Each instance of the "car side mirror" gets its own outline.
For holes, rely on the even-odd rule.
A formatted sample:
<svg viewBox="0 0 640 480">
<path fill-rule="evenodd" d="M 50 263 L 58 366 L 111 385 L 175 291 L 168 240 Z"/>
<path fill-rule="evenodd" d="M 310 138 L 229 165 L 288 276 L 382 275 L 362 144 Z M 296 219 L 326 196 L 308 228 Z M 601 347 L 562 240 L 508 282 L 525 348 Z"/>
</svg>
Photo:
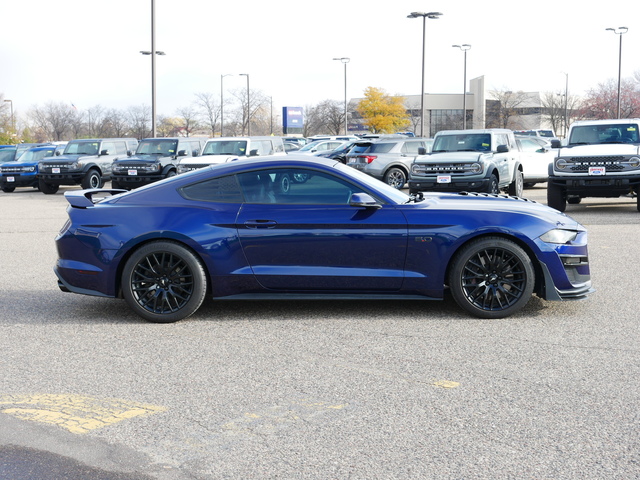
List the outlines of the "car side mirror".
<svg viewBox="0 0 640 480">
<path fill-rule="evenodd" d="M 497 148 L 497 153 L 505 153 L 509 152 L 509 147 L 506 145 L 498 145 Z"/>
<path fill-rule="evenodd" d="M 552 139 L 554 140 L 551 140 L 551 148 L 555 148 L 557 149 L 561 148 L 561 144 L 560 140 L 556 139 Z"/>
<path fill-rule="evenodd" d="M 56 156 L 60 156 L 61 154 L 61 152 L 57 150 L 54 152 L 55 157 Z"/>
<path fill-rule="evenodd" d="M 368 194 L 364 193 L 354 193 L 351 197 L 349 204 L 351 207 L 360 208 L 368 208 L 379 209 L 383 207 L 372 197 Z"/>
<path fill-rule="evenodd" d="M 419 147 L 418 150 L 418 155 L 426 155 L 427 153 L 427 149 L 424 147 Z"/>
<path fill-rule="evenodd" d="M 179 150 L 177 156 L 180 157 L 187 156 L 187 151 L 185 150 Z"/>
<path fill-rule="evenodd" d="M 109 151 L 105 149 L 105 150 L 100 151 L 100 152 L 99 156 L 108 155 L 109 155 Z"/>
<path fill-rule="evenodd" d="M 249 156 L 258 156 L 258 149 L 253 149 L 255 150 L 250 150 Z"/>
</svg>

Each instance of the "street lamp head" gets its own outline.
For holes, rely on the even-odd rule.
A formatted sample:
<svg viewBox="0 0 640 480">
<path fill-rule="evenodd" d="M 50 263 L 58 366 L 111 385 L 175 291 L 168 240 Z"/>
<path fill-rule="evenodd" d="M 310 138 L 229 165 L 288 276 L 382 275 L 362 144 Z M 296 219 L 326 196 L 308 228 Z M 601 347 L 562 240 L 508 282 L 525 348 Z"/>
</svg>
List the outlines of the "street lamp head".
<svg viewBox="0 0 640 480">
<path fill-rule="evenodd" d="M 452 47 L 457 48 L 458 48 L 462 51 L 466 51 L 470 49 L 471 47 L 471 45 L 469 44 L 463 44 L 461 45 L 452 45 Z"/>
<path fill-rule="evenodd" d="M 442 14 L 443 13 L 437 12 L 430 12 L 426 13 L 422 12 L 412 12 L 406 17 L 409 18 L 416 18 L 420 17 L 432 19 L 438 19 Z"/>
<path fill-rule="evenodd" d="M 616 34 L 623 35 L 621 34 L 627 33 L 628 29 L 627 27 L 619 27 L 617 28 L 606 28 L 607 31 L 611 31 L 615 33 Z"/>
<path fill-rule="evenodd" d="M 333 60 L 341 61 L 342 63 L 346 63 L 345 64 L 350 62 L 350 58 L 348 57 L 342 57 L 338 58 L 333 58 Z"/>
</svg>

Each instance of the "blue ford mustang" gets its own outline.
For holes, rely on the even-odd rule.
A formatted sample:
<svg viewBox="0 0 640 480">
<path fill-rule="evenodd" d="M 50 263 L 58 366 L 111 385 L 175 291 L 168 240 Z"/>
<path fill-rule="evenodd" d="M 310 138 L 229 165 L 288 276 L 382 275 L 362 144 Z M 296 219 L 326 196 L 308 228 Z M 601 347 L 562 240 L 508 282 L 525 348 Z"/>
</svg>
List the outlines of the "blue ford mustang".
<svg viewBox="0 0 640 480">
<path fill-rule="evenodd" d="M 470 193 L 409 196 L 337 161 L 287 155 L 267 160 L 244 160 L 200 169 L 124 193 L 120 190 L 82 190 L 66 192 L 69 219 L 55 240 L 59 257 L 55 269 L 62 291 L 124 299 L 134 311 L 149 322 L 175 322 L 196 312 L 207 294 L 216 299 L 400 299 L 442 299 L 447 287 L 461 308 L 480 318 L 503 318 L 521 309 L 534 293 L 547 300 L 579 299 L 591 292 L 586 229 L 569 217 L 541 204 L 514 197 Z"/>
</svg>

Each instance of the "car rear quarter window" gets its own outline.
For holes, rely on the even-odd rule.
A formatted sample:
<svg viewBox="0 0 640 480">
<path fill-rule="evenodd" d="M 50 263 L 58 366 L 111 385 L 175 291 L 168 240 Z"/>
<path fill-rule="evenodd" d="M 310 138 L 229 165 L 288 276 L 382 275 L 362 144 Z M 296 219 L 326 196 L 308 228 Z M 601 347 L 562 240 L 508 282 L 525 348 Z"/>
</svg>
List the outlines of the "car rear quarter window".
<svg viewBox="0 0 640 480">
<path fill-rule="evenodd" d="M 242 203 L 243 199 L 238 183 L 235 176 L 225 176 L 207 180 L 182 187 L 179 192 L 183 197 L 189 200 L 219 203 Z"/>
</svg>

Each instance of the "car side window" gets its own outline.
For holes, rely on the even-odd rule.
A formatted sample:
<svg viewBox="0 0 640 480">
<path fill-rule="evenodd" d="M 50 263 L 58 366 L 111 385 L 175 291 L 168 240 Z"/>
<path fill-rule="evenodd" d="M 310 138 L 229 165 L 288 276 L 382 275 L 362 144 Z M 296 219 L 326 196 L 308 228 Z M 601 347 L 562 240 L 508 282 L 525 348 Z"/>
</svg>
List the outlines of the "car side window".
<svg viewBox="0 0 640 480">
<path fill-rule="evenodd" d="M 222 203 L 242 203 L 243 199 L 241 191 L 235 176 L 225 176 L 207 180 L 182 187 L 178 192 L 186 199 L 198 201 Z"/>
<path fill-rule="evenodd" d="M 115 149 L 114 153 L 118 155 L 123 155 L 127 153 L 126 143 L 123 141 L 121 142 L 114 142 L 114 145 Z"/>
<path fill-rule="evenodd" d="M 414 155 L 418 155 L 418 151 L 420 147 L 424 147 L 424 143 L 422 142 L 405 142 L 402 148 L 402 153 L 405 153 Z"/>
<path fill-rule="evenodd" d="M 364 192 L 361 188 L 329 174 L 308 169 L 284 169 L 272 168 L 239 174 L 238 179 L 246 202 L 259 204 L 332 205 L 348 205 L 352 194 Z"/>
<path fill-rule="evenodd" d="M 115 143 L 113 142 L 103 142 L 100 148 L 101 150 L 97 153 L 101 154 L 104 151 L 106 150 L 108 155 L 114 155 L 116 152 Z"/>
</svg>

